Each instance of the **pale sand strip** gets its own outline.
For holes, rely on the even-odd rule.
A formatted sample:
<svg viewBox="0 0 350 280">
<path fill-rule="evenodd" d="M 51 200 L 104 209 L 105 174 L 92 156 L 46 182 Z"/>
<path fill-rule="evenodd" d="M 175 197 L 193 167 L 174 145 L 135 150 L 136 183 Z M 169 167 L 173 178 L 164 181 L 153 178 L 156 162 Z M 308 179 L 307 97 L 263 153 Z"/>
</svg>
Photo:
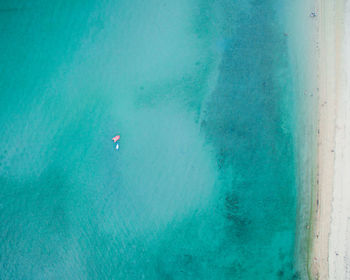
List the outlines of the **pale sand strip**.
<svg viewBox="0 0 350 280">
<path fill-rule="evenodd" d="M 343 0 L 320 0 L 319 10 L 320 21 L 319 32 L 320 36 L 319 79 L 319 119 L 317 184 L 315 189 L 316 193 L 314 201 L 313 226 L 312 237 L 313 241 L 311 259 L 311 271 L 315 279 L 346 279 L 346 278 L 335 276 L 333 270 L 333 266 L 328 263 L 333 261 L 332 251 L 334 246 L 331 239 L 334 235 L 330 235 L 331 230 L 334 231 L 334 223 L 331 223 L 332 208 L 338 207 L 341 202 L 336 195 L 340 180 L 348 170 L 343 157 L 345 138 L 341 136 L 336 128 L 340 123 L 345 124 L 344 119 L 344 113 L 339 114 L 339 110 L 344 111 L 339 108 L 345 106 L 346 102 L 345 94 L 342 94 L 345 90 L 342 78 L 342 68 L 343 20 Z M 333 189 L 334 191 L 335 199 L 333 203 Z M 342 216 L 344 212 L 335 214 Z"/>
<path fill-rule="evenodd" d="M 329 279 L 350 279 L 350 126 L 350 89 L 349 85 L 350 77 L 350 4 L 348 0 L 344 6 L 338 6 L 339 13 L 343 12 L 343 16 L 338 16 L 341 20 L 338 32 L 339 41 L 341 44 L 338 49 L 338 68 L 336 73 L 338 77 L 337 105 L 335 139 L 335 150 L 334 177 L 332 215 L 329 244 Z"/>
</svg>

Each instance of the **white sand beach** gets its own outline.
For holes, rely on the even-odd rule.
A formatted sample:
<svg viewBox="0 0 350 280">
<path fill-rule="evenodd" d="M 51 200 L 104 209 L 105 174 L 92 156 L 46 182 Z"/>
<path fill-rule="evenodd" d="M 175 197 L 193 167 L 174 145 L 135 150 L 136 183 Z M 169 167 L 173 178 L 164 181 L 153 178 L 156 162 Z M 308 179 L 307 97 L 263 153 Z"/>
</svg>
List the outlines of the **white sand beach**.
<svg viewBox="0 0 350 280">
<path fill-rule="evenodd" d="M 349 93 L 350 63 L 350 12 L 349 3 L 345 4 L 343 0 L 331 1 L 321 0 L 319 7 L 319 44 L 320 48 L 319 65 L 319 127 L 318 134 L 317 175 L 314 202 L 312 240 L 312 252 L 310 258 L 311 269 L 314 279 L 350 279 L 350 165 L 350 132 L 349 128 L 350 122 L 350 97 Z"/>
<path fill-rule="evenodd" d="M 339 27 L 337 36 L 339 37 L 338 55 L 337 59 L 338 63 L 338 68 L 336 72 L 339 80 L 337 82 L 338 87 L 337 90 L 335 132 L 335 147 L 334 176 L 333 197 L 331 221 L 329 244 L 329 279 L 350 279 L 350 132 L 349 128 L 350 122 L 350 89 L 349 85 L 350 77 L 350 4 L 348 0 L 344 5 L 339 4 L 338 10 L 340 14 L 343 12 L 344 17 L 339 16 Z"/>
</svg>

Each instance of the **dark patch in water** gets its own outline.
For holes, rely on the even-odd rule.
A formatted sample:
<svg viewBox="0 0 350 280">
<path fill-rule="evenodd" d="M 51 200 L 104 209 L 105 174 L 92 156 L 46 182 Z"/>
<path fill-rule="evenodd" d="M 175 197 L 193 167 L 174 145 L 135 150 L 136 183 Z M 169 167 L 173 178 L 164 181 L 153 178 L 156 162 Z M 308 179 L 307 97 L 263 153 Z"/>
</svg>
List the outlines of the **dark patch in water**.
<svg viewBox="0 0 350 280">
<path fill-rule="evenodd" d="M 223 190 L 226 194 L 222 200 L 224 216 L 227 224 L 226 239 L 226 247 L 232 246 L 232 250 L 238 246 L 242 248 L 238 253 L 243 261 L 248 251 L 250 260 L 242 263 L 241 279 L 246 279 L 250 273 L 248 268 L 254 259 L 267 267 L 272 260 L 266 260 L 266 254 L 278 256 L 280 249 L 287 255 L 287 259 L 280 260 L 281 266 L 293 258 L 293 246 L 295 222 L 295 193 L 293 147 L 293 138 L 291 128 L 292 97 L 290 72 L 288 67 L 287 44 L 276 19 L 275 12 L 268 0 L 263 3 L 256 2 L 249 11 L 237 14 L 234 3 L 226 13 L 233 13 L 231 26 L 238 27 L 231 34 L 231 39 L 226 42 L 216 88 L 212 93 L 207 104 L 207 108 L 201 127 L 206 132 L 208 140 L 215 145 L 218 165 L 223 179 Z M 291 270 L 286 271 L 282 270 L 276 271 L 277 278 L 291 279 L 294 272 L 293 264 Z M 281 231 L 288 232 L 289 241 L 277 243 L 273 238 Z M 291 107 L 285 109 L 286 99 Z M 229 171 L 234 174 L 232 178 L 228 175 Z M 261 273 L 268 273 L 268 268 Z M 261 280 L 266 277 L 261 275 Z"/>
<path fill-rule="evenodd" d="M 28 10 L 28 8 L 0 8 L 0 13 L 13 13 L 20 12 Z"/>
</svg>

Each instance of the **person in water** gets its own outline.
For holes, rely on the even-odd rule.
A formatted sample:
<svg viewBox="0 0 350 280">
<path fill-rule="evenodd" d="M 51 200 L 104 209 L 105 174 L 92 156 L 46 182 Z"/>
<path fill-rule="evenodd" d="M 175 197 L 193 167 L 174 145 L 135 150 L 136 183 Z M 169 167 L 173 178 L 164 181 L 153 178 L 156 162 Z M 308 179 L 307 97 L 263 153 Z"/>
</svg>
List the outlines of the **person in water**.
<svg viewBox="0 0 350 280">
<path fill-rule="evenodd" d="M 117 135 L 111 139 L 115 142 L 113 143 L 116 143 L 116 150 L 119 150 L 119 144 L 116 142 L 120 139 L 120 135 Z"/>
</svg>

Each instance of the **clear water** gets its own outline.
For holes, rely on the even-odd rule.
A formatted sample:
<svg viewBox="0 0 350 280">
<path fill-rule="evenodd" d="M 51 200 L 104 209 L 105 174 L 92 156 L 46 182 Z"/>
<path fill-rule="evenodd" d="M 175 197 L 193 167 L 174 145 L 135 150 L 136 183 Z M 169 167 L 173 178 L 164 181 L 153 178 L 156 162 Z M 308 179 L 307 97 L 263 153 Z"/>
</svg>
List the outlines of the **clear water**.
<svg viewBox="0 0 350 280">
<path fill-rule="evenodd" d="M 294 104 L 292 77 L 288 59 L 287 38 L 284 32 L 283 1 L 218 1 L 193 0 L 163 1 L 159 0 L 101 1 L 34 1 L 11 0 L 0 3 L 1 52 L 0 137 L 0 251 L 0 279 L 298 279 L 294 257 L 296 218 L 296 197 L 293 112 Z M 121 133 L 120 148 L 117 152 L 111 137 Z"/>
</svg>

